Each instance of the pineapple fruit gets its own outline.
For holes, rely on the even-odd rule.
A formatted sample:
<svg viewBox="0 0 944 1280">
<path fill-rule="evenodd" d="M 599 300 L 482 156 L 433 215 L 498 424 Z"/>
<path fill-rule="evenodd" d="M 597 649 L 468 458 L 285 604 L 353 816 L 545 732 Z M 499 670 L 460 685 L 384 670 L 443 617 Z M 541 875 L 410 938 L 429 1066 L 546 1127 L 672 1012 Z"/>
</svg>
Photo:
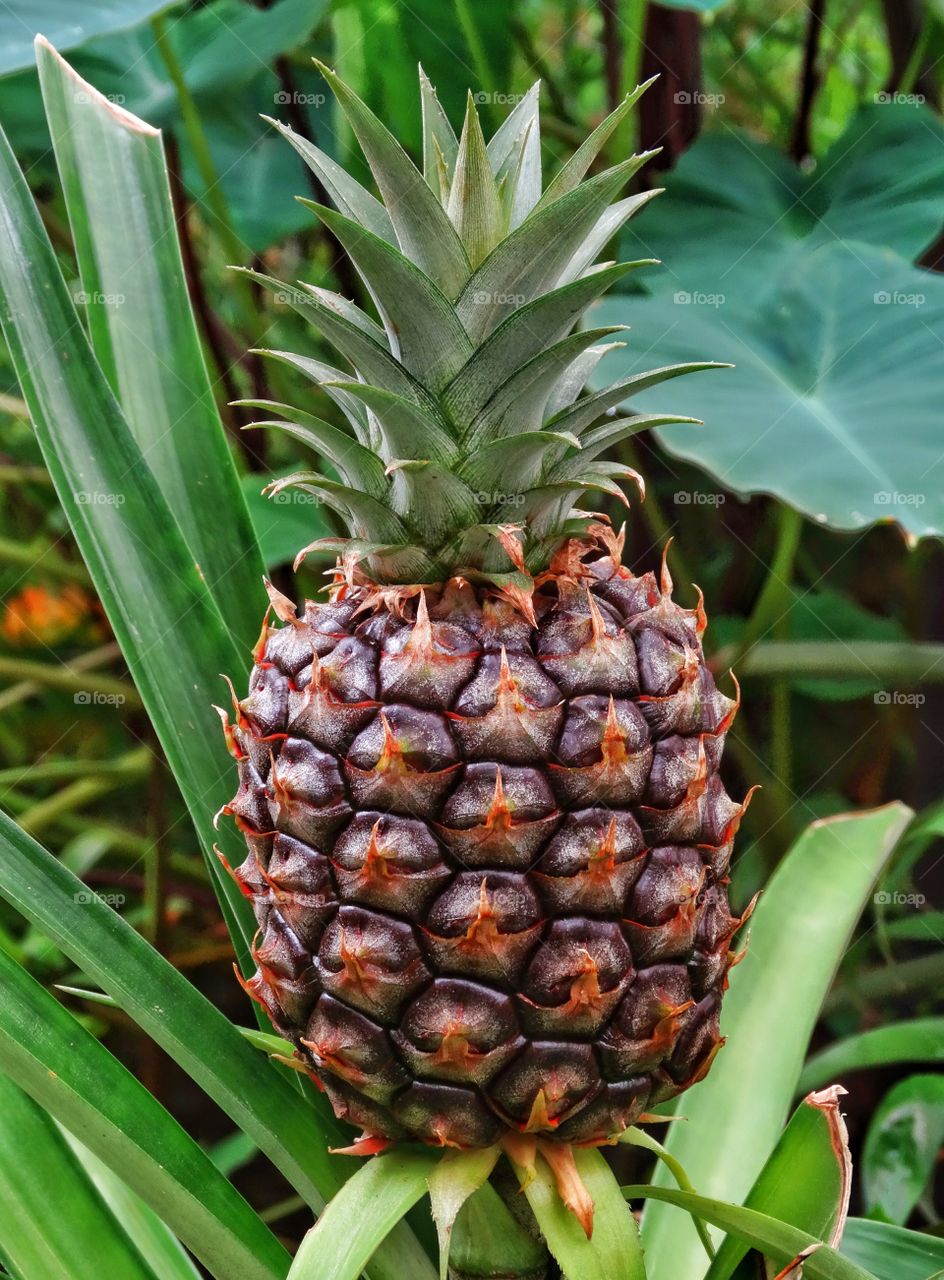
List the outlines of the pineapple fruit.
<svg viewBox="0 0 944 1280">
<path fill-rule="evenodd" d="M 720 693 L 702 655 L 703 608 L 675 604 L 668 568 L 635 576 L 621 564 L 622 540 L 605 518 L 577 506 L 598 490 L 626 501 L 619 481 L 639 478 L 603 454 L 626 436 L 670 419 L 614 410 L 637 391 L 706 364 L 665 367 L 588 394 L 584 386 L 616 330 L 574 327 L 589 304 L 633 267 L 595 261 L 621 225 L 655 193 L 619 196 L 645 155 L 584 177 L 640 90 L 604 121 L 542 191 L 537 89 L 526 96 L 486 145 L 472 101 L 457 139 L 422 72 L 423 172 L 343 81 L 323 68 L 371 167 L 382 202 L 307 140 L 279 126 L 315 172 L 337 208 L 312 207 L 354 261 L 380 320 L 325 289 L 302 284 L 287 296 L 340 353 L 350 373 L 307 355 L 267 352 L 318 384 L 349 423 L 349 433 L 292 406 L 247 401 L 323 455 L 333 474 L 301 473 L 279 482 L 310 490 L 339 514 L 351 537 L 316 542 L 339 556 L 329 600 L 297 607 L 272 588 L 249 690 L 226 733 L 241 777 L 230 812 L 245 834 L 249 855 L 235 874 L 257 913 L 256 972 L 246 985 L 344 1118 L 365 1131 L 364 1152 L 400 1138 L 469 1149 L 523 1140 L 583 1145 L 610 1141 L 649 1108 L 702 1078 L 719 1046 L 718 1016 L 737 927 L 725 891 L 733 838 L 745 806 L 728 798 L 717 770 L 738 700 Z"/>
</svg>

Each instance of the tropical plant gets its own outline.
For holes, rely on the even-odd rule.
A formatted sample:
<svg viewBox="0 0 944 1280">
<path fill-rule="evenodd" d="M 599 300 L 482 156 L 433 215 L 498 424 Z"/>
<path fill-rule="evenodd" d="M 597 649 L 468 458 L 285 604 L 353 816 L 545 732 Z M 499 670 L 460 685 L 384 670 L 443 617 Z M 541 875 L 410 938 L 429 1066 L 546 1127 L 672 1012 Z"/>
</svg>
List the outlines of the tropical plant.
<svg viewBox="0 0 944 1280">
<path fill-rule="evenodd" d="M 216 1277 L 404 1278 L 436 1275 L 541 1277 L 553 1264 L 573 1280 L 720 1280 L 745 1274 L 749 1252 L 773 1274 L 848 1280 L 924 1278 L 944 1268 L 940 1241 L 902 1228 L 914 1191 L 882 1183 L 882 1136 L 905 1114 L 937 1115 L 934 1087 L 920 1082 L 887 1102 L 870 1143 L 869 1221 L 847 1222 L 850 1170 L 837 1090 L 814 1055 L 805 1066 L 809 1094 L 794 1107 L 816 1018 L 857 921 L 910 818 L 902 805 L 816 822 L 785 856 L 753 915 L 750 948 L 731 976 L 719 1029 L 729 1042 L 706 1079 L 686 1095 L 663 1146 L 628 1113 L 607 1114 L 606 1135 L 655 1157 L 661 1173 L 623 1186 L 599 1149 L 509 1144 L 509 1164 L 491 1146 L 461 1141 L 462 1112 L 438 1135 L 421 1107 L 402 1142 L 362 1163 L 328 1151 L 351 1138 L 268 1026 L 237 1028 L 102 899 L 9 818 L 0 819 L 0 895 L 80 969 L 87 998 L 121 1010 L 170 1055 L 280 1172 L 318 1219 L 294 1258 L 199 1146 L 134 1076 L 6 950 L 2 950 L 0 1161 L 0 1257 L 19 1280 L 100 1274 L 178 1279 L 199 1274 L 190 1255 Z M 39 215 L 9 147 L 0 150 L 0 272 L 4 331 L 46 467 L 190 814 L 244 974 L 282 1030 L 298 1033 L 299 1018 L 285 1018 L 287 928 L 261 958 L 248 901 L 220 865 L 242 858 L 240 836 L 212 816 L 229 802 L 229 768 L 213 710 L 221 670 L 246 682 L 263 561 L 212 394 L 188 300 L 159 133 L 95 92 L 43 41 L 38 66 L 90 322 L 83 328 Z M 353 362 L 369 379 L 332 388 L 366 440 L 278 406 L 337 471 L 302 479 L 352 514 L 366 564 L 387 586 L 392 609 L 405 572 L 431 584 L 459 567 L 504 593 L 503 630 L 564 536 L 585 533 L 586 521 L 561 529 L 541 493 L 530 505 L 546 519 L 546 542 L 521 546 L 506 529 L 493 538 L 509 566 L 478 542 L 432 562 L 401 558 L 412 484 L 427 468 L 403 466 L 384 429 L 366 444 L 373 421 L 396 430 L 396 408 L 433 443 L 436 411 L 405 376 L 387 386 L 394 363 L 375 322 L 317 292 L 285 294 L 332 334 L 357 345 Z M 342 213 L 318 212 L 361 262 L 383 319 L 413 317 L 412 356 L 444 393 L 461 335 L 430 289 L 425 310 L 408 307 L 410 292 L 424 287 L 389 241 L 415 253 L 453 296 L 462 288 L 460 242 L 444 238 L 443 206 L 350 94 L 346 98 L 395 225 L 381 236 L 382 205 L 318 153 L 307 152 Z M 457 148 L 427 92 L 429 175 L 452 210 L 442 173 L 477 172 L 480 195 L 462 228 L 485 259 L 520 200 L 536 202 L 533 102 L 510 132 L 507 181 L 499 190 L 472 114 Z M 577 397 L 582 379 L 548 431 L 539 413 L 529 445 L 547 452 L 568 487 L 588 484 L 573 434 L 593 435 L 604 398 Z M 299 673 L 317 626 L 272 592 L 283 623 L 262 637 L 278 678 Z M 442 459 L 436 485 L 422 487 L 421 555 L 452 538 L 451 470 Z M 450 655 L 432 591 L 406 615 L 430 665 Z M 232 743 L 260 774 L 268 758 L 260 699 L 243 709 Z M 575 222 L 586 192 L 612 199 L 609 180 L 577 185 L 589 146 L 553 179 Z M 481 380 L 510 377 L 529 353 L 518 344 L 489 345 L 483 328 Z M 602 588 L 575 616 L 593 640 L 619 631 Z M 276 877 L 251 876 L 255 858 L 241 878 L 267 918 L 285 902 Z M 569 295 L 557 330 L 536 304 L 536 355 L 570 328 L 580 308 Z M 484 437 L 466 465 L 488 464 L 493 488 L 518 462 L 503 441 L 492 460 Z M 386 525 L 364 499 L 390 469 L 399 510 Z M 572 259 L 565 227 L 538 244 L 551 277 Z M 707 1048 L 686 1059 L 679 1021 L 665 1049 L 685 1085 Z M 389 734 L 352 763 L 369 776 L 384 746 L 407 758 L 391 711 Z M 235 809 L 257 840 L 259 792 L 251 773 Z M 365 851 L 335 851 L 339 883 L 368 859 L 372 822 Z M 593 713 L 627 742 L 616 704 L 623 685 Z M 569 697 L 584 699 L 579 663 L 557 661 Z M 608 279 L 584 274 L 599 244 L 567 288 L 588 297 Z M 358 645 L 335 628 L 319 671 Z M 690 644 L 700 615 L 662 604 Z M 577 774 L 601 744 L 592 735 L 564 768 Z M 416 863 L 422 837 L 403 847 L 404 873 L 439 871 Z M 492 674 L 493 686 L 515 676 L 509 641 Z M 428 1194 L 439 1240 L 412 1208 Z M 527 1123 L 538 1090 L 506 1106 Z M 719 958 L 725 970 L 732 925 L 725 906 Z M 309 1065 L 335 1077 L 322 1046 L 310 1050 Z M 488 806 L 502 796 L 503 769 L 491 769 Z M 484 706 L 449 707 L 458 718 L 488 720 Z M 925 1027 L 927 1058 L 940 1051 L 940 1028 Z M 437 1137 L 459 1145 L 444 1152 L 409 1139 Z M 337 383 L 336 371 L 308 362 L 317 381 Z M 484 293 L 505 296 L 508 266 Z M 312 778 L 283 785 L 286 805 Z M 522 221 L 510 258 L 520 250 L 533 217 Z M 371 222 L 372 235 L 354 235 L 350 219 Z M 317 925 L 308 900 L 299 928 Z M 562 955 L 568 994 L 574 954 Z M 458 833 L 489 816 L 474 809 Z M 486 484 L 474 470 L 455 483 Z M 411 685 L 409 702 L 433 696 Z M 584 1208 L 582 1226 L 564 1199 Z"/>
</svg>

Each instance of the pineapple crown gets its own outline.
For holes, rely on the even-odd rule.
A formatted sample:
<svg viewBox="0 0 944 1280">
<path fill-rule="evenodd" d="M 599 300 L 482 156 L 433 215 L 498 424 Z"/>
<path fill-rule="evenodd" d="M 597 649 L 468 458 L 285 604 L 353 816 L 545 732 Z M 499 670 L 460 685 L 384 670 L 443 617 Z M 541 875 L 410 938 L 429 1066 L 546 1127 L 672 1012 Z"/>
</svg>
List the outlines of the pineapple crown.
<svg viewBox="0 0 944 1280">
<path fill-rule="evenodd" d="M 284 125 L 271 120 L 317 176 L 336 208 L 302 200 L 337 238 L 364 282 L 380 322 L 340 295 L 304 282 L 293 288 L 256 272 L 248 273 L 310 321 L 355 371 L 352 375 L 308 355 L 266 350 L 322 387 L 349 423 L 350 434 L 303 410 L 267 401 L 240 401 L 274 416 L 253 426 L 280 427 L 311 446 L 330 463 L 336 477 L 305 471 L 275 481 L 268 493 L 293 485 L 312 492 L 339 514 L 351 537 L 320 539 L 303 550 L 335 550 L 352 572 L 379 584 L 432 583 L 460 576 L 515 595 L 529 590 L 564 542 L 585 537 L 600 517 L 574 504 L 596 490 L 628 503 L 618 481 L 641 479 L 624 464 L 602 458 L 609 448 L 647 427 L 696 419 L 613 411 L 636 392 L 710 363 L 680 364 L 632 375 L 590 394 L 583 388 L 601 357 L 621 343 L 608 340 L 625 326 L 574 330 L 586 308 L 627 273 L 656 260 L 621 263 L 595 261 L 623 224 L 659 191 L 620 196 L 627 181 L 654 152 L 634 155 L 587 179 L 586 173 L 647 86 L 636 88 L 593 132 L 543 189 L 537 84 L 526 94 L 486 144 L 471 94 L 459 139 L 420 68 L 423 145 L 422 172 L 372 111 L 334 72 L 318 63 L 359 143 L 382 198 L 375 197 L 323 151 Z"/>
</svg>

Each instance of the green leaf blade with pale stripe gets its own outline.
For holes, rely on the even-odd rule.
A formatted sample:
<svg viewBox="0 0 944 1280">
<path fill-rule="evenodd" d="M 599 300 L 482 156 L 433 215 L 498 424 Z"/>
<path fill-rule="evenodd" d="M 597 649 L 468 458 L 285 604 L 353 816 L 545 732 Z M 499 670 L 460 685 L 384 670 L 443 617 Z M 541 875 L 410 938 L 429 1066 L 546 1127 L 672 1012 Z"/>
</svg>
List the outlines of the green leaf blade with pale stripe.
<svg viewBox="0 0 944 1280">
<path fill-rule="evenodd" d="M 807 1045 L 832 977 L 873 885 L 912 814 L 904 805 L 892 804 L 879 809 L 814 823 L 800 838 L 776 871 L 753 915 L 747 956 L 733 971 L 721 1015 L 721 1031 L 728 1039 L 706 1080 L 686 1094 L 678 1110 L 688 1121 L 672 1125 L 666 1144 L 702 1193 L 721 1200 L 742 1201 L 777 1142 L 795 1091 Z M 674 1280 L 694 1274 L 705 1256 L 696 1233 L 681 1215 L 660 1204 L 650 1204 L 643 1215 L 643 1235 L 652 1264 L 652 1280 Z"/>
<path fill-rule="evenodd" d="M 51 1118 L 6 1075 L 0 1073 L 0 1254 L 20 1280 L 96 1280 L 103 1275 L 121 1276 L 122 1280 L 160 1280 L 134 1248 L 118 1220 L 107 1207 Z M 54 1209 L 51 1213 L 50 1190 L 55 1189 Z"/>
<path fill-rule="evenodd" d="M 282 1280 L 288 1255 L 265 1225 L 215 1167 L 203 1151 L 128 1070 L 116 1059 L 19 965 L 0 951 L 4 998 L 0 1012 L 0 1068 L 125 1180 L 171 1227 L 219 1280 Z"/>
<path fill-rule="evenodd" d="M 213 396 L 187 290 L 160 133 L 102 96 L 71 69 L 46 40 L 37 39 L 37 58 L 43 97 L 77 254 L 92 343 L 148 465 L 172 511 L 216 603 L 238 643 L 250 648 L 256 637 L 261 604 L 263 567 L 232 457 Z"/>
</svg>

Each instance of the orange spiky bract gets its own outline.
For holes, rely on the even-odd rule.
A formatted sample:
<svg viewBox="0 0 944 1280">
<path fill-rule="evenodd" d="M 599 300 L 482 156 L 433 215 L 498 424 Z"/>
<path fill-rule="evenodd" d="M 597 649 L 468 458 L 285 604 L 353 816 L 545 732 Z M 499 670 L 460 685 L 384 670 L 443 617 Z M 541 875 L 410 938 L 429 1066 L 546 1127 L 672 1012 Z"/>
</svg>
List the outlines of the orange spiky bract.
<svg viewBox="0 0 944 1280">
<path fill-rule="evenodd" d="M 271 584 L 248 695 L 220 717 L 241 781 L 225 810 L 247 837 L 248 857 L 233 873 L 257 913 L 256 974 L 244 984 L 345 1119 L 364 1132 L 345 1152 L 368 1156 L 403 1138 L 452 1149 L 501 1146 L 526 1177 L 540 1155 L 589 1237 L 593 1214 L 571 1148 L 606 1143 L 704 1075 L 721 1043 L 717 1020 L 738 927 L 725 891 L 733 839 L 746 806 L 729 799 L 718 773 L 725 738 L 741 700 L 721 694 L 703 658 L 704 604 L 677 605 L 665 547 L 659 572 L 635 575 L 621 563 L 626 533 L 579 503 L 598 491 L 627 502 L 616 480 L 645 484 L 635 471 L 599 460 L 604 446 L 669 417 L 614 416 L 622 387 L 586 394 L 583 384 L 607 333 L 575 330 L 580 309 L 619 277 L 620 267 L 589 271 L 602 244 L 600 227 L 631 166 L 603 172 L 587 197 L 577 172 L 565 172 L 545 198 L 532 186 L 538 123 L 533 100 L 476 172 L 500 225 L 471 224 L 450 194 L 462 153 L 442 155 L 415 177 L 424 233 L 417 236 L 408 201 L 344 201 L 345 217 L 320 210 L 367 280 L 381 324 L 349 302 L 309 289 L 299 302 L 357 375 L 324 366 L 318 380 L 350 426 L 350 441 L 308 413 L 304 430 L 334 466 L 332 478 L 309 472 L 275 482 L 320 493 L 351 533 L 310 543 L 295 561 L 324 550 L 337 557 L 326 602 L 299 607 Z M 383 142 L 375 135 L 367 153 L 383 194 L 388 191 Z M 707 366 L 694 364 L 646 375 L 653 382 Z M 514 270 L 514 291 L 488 273 Z M 363 104 L 351 117 L 356 132 L 366 129 Z M 436 116 L 440 150 L 449 125 Z M 353 97 L 332 79 L 344 106 Z"/>
</svg>

